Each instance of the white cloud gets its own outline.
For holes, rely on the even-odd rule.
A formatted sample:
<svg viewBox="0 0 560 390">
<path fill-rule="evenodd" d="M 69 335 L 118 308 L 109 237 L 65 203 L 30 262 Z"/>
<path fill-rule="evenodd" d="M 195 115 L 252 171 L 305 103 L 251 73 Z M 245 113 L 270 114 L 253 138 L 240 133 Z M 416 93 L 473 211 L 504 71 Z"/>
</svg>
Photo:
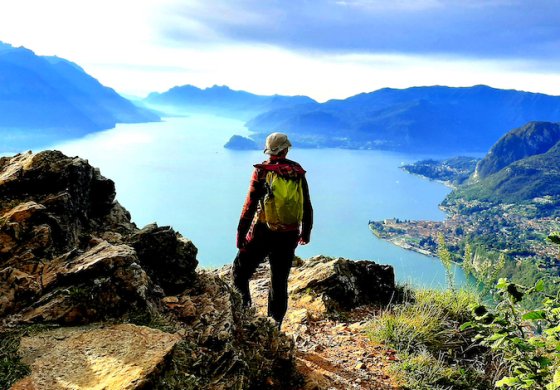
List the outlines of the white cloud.
<svg viewBox="0 0 560 390">
<path fill-rule="evenodd" d="M 429 58 L 417 56 L 391 55 L 348 55 L 314 54 L 306 55 L 270 46 L 226 45 L 206 49 L 172 48 L 161 49 L 151 57 L 157 59 L 150 68 L 99 66 L 91 69 L 102 81 L 122 91 L 143 95 L 151 91 L 164 91 L 176 85 L 192 84 L 201 87 L 209 87 L 215 84 L 266 95 L 277 93 L 289 95 L 304 94 L 322 101 L 332 98 L 345 98 L 361 92 L 368 92 L 385 87 L 402 88 L 424 85 L 471 86 L 478 84 L 486 84 L 497 88 L 516 89 L 560 95 L 560 73 L 532 73 L 526 63 L 478 61 L 477 62 L 446 58 Z"/>
<path fill-rule="evenodd" d="M 220 1 L 221 8 L 211 9 L 212 3 L 203 4 L 194 0 L 98 0 L 94 2 L 80 2 L 73 0 L 55 0 L 47 1 L 19 0 L 0 3 L 0 40 L 16 45 L 23 45 L 43 55 L 57 55 L 77 63 L 103 83 L 124 93 L 143 96 L 152 91 L 164 91 L 176 85 L 192 84 L 203 88 L 218 84 L 261 94 L 304 94 L 318 99 L 341 98 L 386 87 L 403 88 L 419 85 L 469 86 L 479 84 L 560 95 L 560 76 L 555 70 L 534 72 L 535 64 L 529 61 L 508 61 L 470 60 L 422 55 L 357 54 L 299 48 L 296 52 L 276 45 L 235 41 L 232 36 L 225 40 L 212 26 L 197 19 L 198 14 L 204 14 L 206 20 L 220 20 L 228 25 L 247 23 L 257 25 L 267 19 L 259 19 L 259 13 L 267 11 L 261 6 L 257 11 L 234 13 Z M 165 26 L 176 26 L 181 23 L 185 39 L 171 41 L 160 35 Z M 419 7 L 435 6 L 436 0 L 424 0 L 414 3 Z M 376 1 L 348 0 L 345 3 L 380 4 Z M 174 15 L 170 10 L 183 10 Z M 269 12 L 279 12 L 277 6 Z"/>
</svg>

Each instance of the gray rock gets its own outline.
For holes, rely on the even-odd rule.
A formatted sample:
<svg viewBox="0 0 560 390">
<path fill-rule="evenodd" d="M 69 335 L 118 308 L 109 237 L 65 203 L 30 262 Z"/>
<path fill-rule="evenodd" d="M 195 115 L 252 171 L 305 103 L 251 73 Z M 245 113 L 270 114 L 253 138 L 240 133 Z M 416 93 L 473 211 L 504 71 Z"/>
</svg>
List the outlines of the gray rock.
<svg viewBox="0 0 560 390">
<path fill-rule="evenodd" d="M 389 303 L 396 291 L 394 272 L 392 267 L 388 265 L 380 265 L 370 261 L 354 261 L 346 259 L 317 256 L 306 260 L 303 266 L 294 269 L 290 278 L 290 292 L 294 294 L 305 293 L 312 291 L 314 295 L 320 296 L 328 311 L 347 310 L 365 304 L 377 304 L 384 305 Z"/>
<path fill-rule="evenodd" d="M 153 280 L 162 287 L 166 294 L 171 295 L 176 294 L 181 292 L 191 285 L 195 277 L 195 269 L 198 263 L 196 257 L 197 253 L 197 249 L 190 240 L 186 239 L 176 232 L 169 226 L 159 227 L 155 224 L 151 224 L 132 235 L 128 242 L 133 246 L 137 253 L 141 264 Z"/>
</svg>

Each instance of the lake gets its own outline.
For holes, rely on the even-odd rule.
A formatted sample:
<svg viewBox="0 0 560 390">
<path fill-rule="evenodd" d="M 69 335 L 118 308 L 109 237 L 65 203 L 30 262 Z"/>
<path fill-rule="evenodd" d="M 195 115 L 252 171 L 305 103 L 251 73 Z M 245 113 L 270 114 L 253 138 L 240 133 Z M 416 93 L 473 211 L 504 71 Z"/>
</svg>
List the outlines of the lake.
<svg viewBox="0 0 560 390">
<path fill-rule="evenodd" d="M 214 268 L 231 263 L 236 253 L 235 242 L 237 224 L 254 165 L 267 158 L 261 151 L 229 151 L 222 147 L 233 134 L 248 135 L 242 121 L 200 114 L 192 116 L 168 118 L 159 123 L 126 124 L 80 139 L 49 146 L 71 156 L 77 155 L 88 160 L 94 166 L 99 167 L 103 175 L 115 181 L 118 201 L 131 212 L 133 220 L 139 227 L 156 221 L 160 226 L 170 225 L 184 236 L 192 240 L 199 250 L 198 259 L 202 267 Z M 398 280 L 416 285 L 437 287 L 445 284 L 445 271 L 439 260 L 402 249 L 377 238 L 368 229 L 368 221 L 388 218 L 441 220 L 445 217 L 437 206 L 449 191 L 445 186 L 407 174 L 399 168 L 403 164 L 432 156 L 409 155 L 383 151 L 328 149 L 301 149 L 293 148 L 288 157 L 301 163 L 306 170 L 315 217 L 311 243 L 297 248 L 297 255 L 304 258 L 321 254 L 393 265 Z M 456 284 L 463 284 L 465 279 L 461 269 L 456 269 Z"/>
</svg>

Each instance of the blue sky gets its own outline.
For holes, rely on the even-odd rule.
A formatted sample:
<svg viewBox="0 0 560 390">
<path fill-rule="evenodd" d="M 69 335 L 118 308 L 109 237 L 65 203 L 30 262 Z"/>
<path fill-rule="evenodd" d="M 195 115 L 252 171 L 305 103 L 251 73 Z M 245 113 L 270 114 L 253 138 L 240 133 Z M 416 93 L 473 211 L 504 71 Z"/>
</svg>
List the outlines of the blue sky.
<svg viewBox="0 0 560 390">
<path fill-rule="evenodd" d="M 123 93 L 142 96 L 152 91 L 163 91 L 175 85 L 191 84 L 202 87 L 218 84 L 262 94 L 305 94 L 322 101 L 331 98 L 340 98 L 385 87 L 403 88 L 421 85 L 466 86 L 480 84 L 560 95 L 560 2 L 556 0 L 463 0 L 314 0 L 287 1 L 265 0 L 106 0 L 88 1 L 62 0 L 19 0 L 0 4 L 0 41 L 28 47 L 38 54 L 57 55 L 76 62 L 99 80 Z"/>
</svg>

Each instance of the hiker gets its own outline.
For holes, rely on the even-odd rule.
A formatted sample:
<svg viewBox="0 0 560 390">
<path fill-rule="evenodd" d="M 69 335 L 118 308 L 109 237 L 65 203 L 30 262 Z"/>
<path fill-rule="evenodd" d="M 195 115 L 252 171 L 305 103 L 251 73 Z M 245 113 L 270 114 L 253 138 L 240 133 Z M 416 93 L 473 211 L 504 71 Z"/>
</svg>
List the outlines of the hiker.
<svg viewBox="0 0 560 390">
<path fill-rule="evenodd" d="M 232 276 L 234 285 L 241 293 L 244 306 L 251 306 L 249 281 L 259 265 L 268 257 L 271 277 L 268 298 L 268 315 L 274 319 L 279 330 L 287 308 L 288 297 L 287 290 L 288 279 L 297 244 L 305 245 L 310 241 L 313 213 L 304 169 L 297 163 L 286 158 L 291 143 L 286 135 L 281 133 L 272 133 L 267 137 L 264 151 L 270 158 L 261 164 L 255 164 L 249 189 L 242 211 L 237 232 L 237 244 L 238 252 L 233 264 Z"/>
</svg>

